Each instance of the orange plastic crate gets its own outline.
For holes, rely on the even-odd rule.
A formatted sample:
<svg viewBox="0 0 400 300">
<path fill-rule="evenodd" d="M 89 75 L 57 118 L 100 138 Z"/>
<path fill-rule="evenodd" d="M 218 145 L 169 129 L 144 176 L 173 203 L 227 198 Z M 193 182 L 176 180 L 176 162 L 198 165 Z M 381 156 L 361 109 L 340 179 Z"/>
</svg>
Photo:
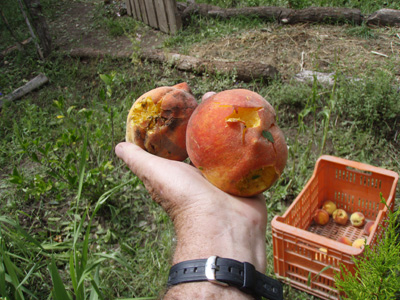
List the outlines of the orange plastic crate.
<svg viewBox="0 0 400 300">
<path fill-rule="evenodd" d="M 352 257 L 362 256 L 364 250 L 355 248 L 338 242 L 337 238 L 341 236 L 347 236 L 353 241 L 358 238 L 367 238 L 367 243 L 373 247 L 384 231 L 387 217 L 387 208 L 381 201 L 380 192 L 389 206 L 393 210 L 398 179 L 398 173 L 361 163 L 330 156 L 321 156 L 318 160 L 311 178 L 298 196 L 287 210 L 283 216 L 275 216 L 272 222 L 272 227 L 274 262 L 274 269 L 277 276 L 284 281 L 294 287 L 324 299 L 339 299 L 339 293 L 335 288 L 334 277 L 335 273 L 340 271 L 340 263 L 354 274 L 354 264 Z M 362 211 L 368 221 L 373 220 L 382 226 L 374 226 L 372 233 L 368 236 L 364 235 L 363 228 L 359 229 L 351 225 L 350 221 L 345 225 L 337 225 L 331 218 L 328 224 L 324 226 L 317 225 L 311 220 L 316 209 L 320 208 L 325 200 L 331 200 L 335 202 L 338 208 L 343 208 L 350 214 L 357 211 Z M 328 265 L 332 267 L 321 272 Z"/>
</svg>

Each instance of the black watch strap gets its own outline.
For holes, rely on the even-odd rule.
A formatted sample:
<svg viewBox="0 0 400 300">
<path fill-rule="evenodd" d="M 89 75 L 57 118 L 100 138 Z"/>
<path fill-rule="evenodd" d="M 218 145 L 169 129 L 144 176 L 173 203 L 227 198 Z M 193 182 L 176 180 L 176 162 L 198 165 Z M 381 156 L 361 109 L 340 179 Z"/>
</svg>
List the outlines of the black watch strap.
<svg viewBox="0 0 400 300">
<path fill-rule="evenodd" d="M 261 299 L 261 296 L 271 300 L 283 300 L 283 291 L 282 284 L 277 280 L 271 278 L 260 272 L 256 271 L 254 266 L 250 263 L 214 256 L 212 256 L 207 259 L 198 259 L 181 262 L 171 267 L 168 280 L 168 287 L 182 283 L 205 281 L 209 281 L 215 284 L 226 286 L 232 286 L 236 287 L 245 293 L 255 296 L 257 299 Z"/>
</svg>

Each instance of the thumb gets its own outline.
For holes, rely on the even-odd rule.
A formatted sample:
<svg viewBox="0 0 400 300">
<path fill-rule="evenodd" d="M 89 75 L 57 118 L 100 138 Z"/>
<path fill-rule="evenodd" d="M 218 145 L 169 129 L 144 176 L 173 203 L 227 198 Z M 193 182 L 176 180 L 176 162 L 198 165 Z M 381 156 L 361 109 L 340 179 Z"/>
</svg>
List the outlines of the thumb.
<svg viewBox="0 0 400 300">
<path fill-rule="evenodd" d="M 118 157 L 123 160 L 133 173 L 135 173 L 139 178 L 143 179 L 143 177 L 147 177 L 151 174 L 146 174 L 152 169 L 152 165 L 154 165 L 154 160 L 162 159 L 158 157 L 151 154 L 144 150 L 140 147 L 132 143 L 123 142 L 118 144 L 115 148 L 115 152 Z"/>
</svg>

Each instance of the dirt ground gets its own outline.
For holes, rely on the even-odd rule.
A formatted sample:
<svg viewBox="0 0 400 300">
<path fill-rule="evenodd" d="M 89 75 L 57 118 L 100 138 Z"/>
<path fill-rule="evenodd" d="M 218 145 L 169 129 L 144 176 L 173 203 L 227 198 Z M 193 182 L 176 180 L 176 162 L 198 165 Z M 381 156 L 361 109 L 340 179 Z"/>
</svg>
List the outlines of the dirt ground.
<svg viewBox="0 0 400 300">
<path fill-rule="evenodd" d="M 305 24 L 284 26 L 279 23 L 265 23 L 265 27 L 248 31 L 218 39 L 212 43 L 191 45 L 188 55 L 214 60 L 255 60 L 275 66 L 283 77 L 288 79 L 302 70 L 310 70 L 324 72 L 339 71 L 351 76 L 358 76 L 360 71 L 375 70 L 380 68 L 394 71 L 400 81 L 400 28 L 363 28 L 346 25 L 339 26 L 331 25 L 317 25 Z M 67 51 L 78 48 L 90 48 L 112 54 L 119 51 L 132 53 L 131 39 L 126 36 L 113 37 L 103 28 L 93 25 L 96 12 L 96 5 L 102 4 L 101 0 L 89 2 L 63 1 L 59 2 L 59 15 L 49 24 L 54 38 L 53 43 L 57 49 Z M 144 25 L 137 30 L 140 35 L 140 47 L 145 48 L 152 48 L 160 46 L 167 35 Z M 130 18 L 125 14 L 122 18 Z M 117 11 L 109 12 L 116 15 Z M 179 48 L 173 50 L 179 53 Z"/>
</svg>

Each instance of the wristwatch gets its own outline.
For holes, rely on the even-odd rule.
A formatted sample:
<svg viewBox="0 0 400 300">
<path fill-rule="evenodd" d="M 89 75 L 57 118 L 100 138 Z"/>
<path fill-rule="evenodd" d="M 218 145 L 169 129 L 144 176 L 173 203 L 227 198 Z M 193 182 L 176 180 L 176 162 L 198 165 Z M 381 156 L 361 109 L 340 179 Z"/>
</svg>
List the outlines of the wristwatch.
<svg viewBox="0 0 400 300">
<path fill-rule="evenodd" d="M 236 287 L 244 293 L 252 295 L 257 299 L 264 297 L 271 300 L 283 300 L 283 291 L 282 284 L 277 280 L 271 278 L 262 273 L 257 271 L 253 265 L 247 262 L 240 262 L 236 260 L 218 257 L 219 256 L 212 256 L 207 259 L 198 259 L 180 262 L 171 267 L 168 279 L 168 287 L 182 283 L 208 281 L 214 284 L 225 286 L 231 286 Z"/>
</svg>

